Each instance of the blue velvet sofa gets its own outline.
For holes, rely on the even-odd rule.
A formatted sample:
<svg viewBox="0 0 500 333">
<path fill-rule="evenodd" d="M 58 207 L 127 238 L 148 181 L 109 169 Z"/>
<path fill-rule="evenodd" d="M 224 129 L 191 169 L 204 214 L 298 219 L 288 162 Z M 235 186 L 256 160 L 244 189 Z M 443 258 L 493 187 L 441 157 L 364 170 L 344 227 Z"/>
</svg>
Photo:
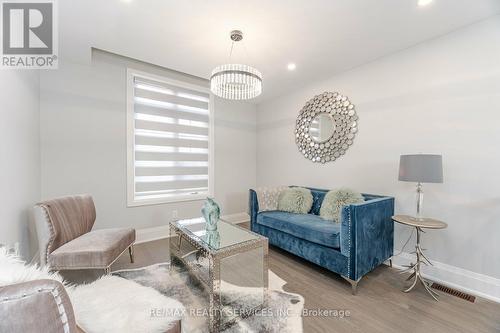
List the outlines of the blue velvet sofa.
<svg viewBox="0 0 500 333">
<path fill-rule="evenodd" d="M 394 198 L 376 195 L 363 194 L 365 202 L 346 206 L 342 208 L 340 224 L 324 220 L 319 216 L 320 208 L 325 195 L 328 190 L 310 188 L 313 198 L 313 204 L 311 210 L 308 214 L 296 214 L 278 211 L 267 211 L 259 212 L 259 205 L 256 192 L 251 188 L 249 198 L 249 211 L 251 219 L 251 230 L 268 238 L 270 244 L 274 245 L 316 264 L 339 274 L 351 284 L 353 294 L 355 294 L 359 280 L 366 274 L 393 256 L 393 243 L 394 225 L 391 218 L 394 214 Z"/>
</svg>

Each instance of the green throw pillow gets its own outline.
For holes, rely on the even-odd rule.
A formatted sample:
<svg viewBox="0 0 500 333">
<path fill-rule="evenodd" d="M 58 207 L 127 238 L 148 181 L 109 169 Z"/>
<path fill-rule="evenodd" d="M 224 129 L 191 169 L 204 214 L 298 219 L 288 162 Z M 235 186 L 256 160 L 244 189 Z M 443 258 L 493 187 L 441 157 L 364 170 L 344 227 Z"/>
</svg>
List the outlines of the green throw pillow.
<svg viewBox="0 0 500 333">
<path fill-rule="evenodd" d="M 364 202 L 363 196 L 359 193 L 349 189 L 344 188 L 342 189 L 329 191 L 325 196 L 320 209 L 320 215 L 323 219 L 330 220 L 336 222 L 340 222 L 340 218 L 342 207 L 347 205 Z"/>
<path fill-rule="evenodd" d="M 288 212 L 300 214 L 307 214 L 310 210 L 312 206 L 313 201 L 313 197 L 310 190 L 305 188 L 295 187 L 291 187 L 293 188 L 288 188 L 282 191 L 281 192 L 278 199 L 278 210 Z"/>
</svg>

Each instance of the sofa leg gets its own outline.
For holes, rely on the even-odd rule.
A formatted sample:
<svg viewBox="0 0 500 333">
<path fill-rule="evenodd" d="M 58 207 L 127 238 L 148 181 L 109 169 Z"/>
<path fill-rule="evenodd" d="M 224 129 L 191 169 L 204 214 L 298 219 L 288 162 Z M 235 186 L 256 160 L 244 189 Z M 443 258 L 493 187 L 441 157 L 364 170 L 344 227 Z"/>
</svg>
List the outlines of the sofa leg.
<svg viewBox="0 0 500 333">
<path fill-rule="evenodd" d="M 357 282 L 353 282 L 355 283 L 351 283 L 352 293 L 352 295 L 357 295 Z"/>
<path fill-rule="evenodd" d="M 134 252 L 133 245 L 132 245 L 128 248 L 129 252 L 130 262 L 133 263 L 134 263 Z"/>
<path fill-rule="evenodd" d="M 343 278 L 351 284 L 352 294 L 352 295 L 356 295 L 357 293 L 357 288 L 358 284 L 361 279 L 361 278 L 357 280 L 352 280 L 348 278 L 344 277 Z"/>
<path fill-rule="evenodd" d="M 389 260 L 389 265 L 392 269 L 393 265 L 392 258 L 390 259 Z"/>
</svg>

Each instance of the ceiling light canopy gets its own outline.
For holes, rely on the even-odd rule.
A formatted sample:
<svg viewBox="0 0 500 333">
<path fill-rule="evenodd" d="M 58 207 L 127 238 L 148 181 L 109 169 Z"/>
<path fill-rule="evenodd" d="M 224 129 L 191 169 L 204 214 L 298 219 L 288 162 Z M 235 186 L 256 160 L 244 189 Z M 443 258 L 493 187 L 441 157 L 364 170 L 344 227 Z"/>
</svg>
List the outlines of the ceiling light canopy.
<svg viewBox="0 0 500 333">
<path fill-rule="evenodd" d="M 287 65 L 287 69 L 290 71 L 292 71 L 296 69 L 296 64 L 294 63 L 290 63 Z"/>
<path fill-rule="evenodd" d="M 216 67 L 212 72 L 210 80 L 211 90 L 214 94 L 225 99 L 238 100 L 242 100 L 254 98 L 258 96 L 262 93 L 262 74 L 256 69 L 250 66 L 242 64 L 225 64 Z M 230 36 L 232 43 L 230 57 L 231 57 L 233 47 L 235 42 L 239 42 L 243 39 L 243 35 L 241 31 L 237 30 L 232 30 Z"/>
</svg>

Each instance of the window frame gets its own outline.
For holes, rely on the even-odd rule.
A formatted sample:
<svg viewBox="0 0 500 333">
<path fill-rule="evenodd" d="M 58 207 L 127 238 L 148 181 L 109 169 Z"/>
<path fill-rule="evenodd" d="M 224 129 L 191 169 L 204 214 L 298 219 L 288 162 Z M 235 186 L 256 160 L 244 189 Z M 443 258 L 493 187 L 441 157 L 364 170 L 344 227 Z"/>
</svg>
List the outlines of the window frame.
<svg viewBox="0 0 500 333">
<path fill-rule="evenodd" d="M 127 93 L 126 91 L 127 106 L 126 110 L 127 116 L 127 127 L 126 125 L 127 136 L 127 207 L 132 207 L 163 204 L 179 202 L 199 201 L 206 199 L 207 196 L 214 197 L 214 192 L 215 174 L 214 170 L 215 142 L 214 127 L 215 122 L 214 111 L 214 97 L 209 88 L 199 85 L 188 83 L 156 74 L 149 73 L 131 68 L 127 68 L 126 79 Z M 157 81 L 183 88 L 209 94 L 208 113 L 209 121 L 208 150 L 209 148 L 208 164 L 208 194 L 198 194 L 189 196 L 179 195 L 166 198 L 154 198 L 137 200 L 135 197 L 135 128 L 134 102 L 134 77 L 140 77 Z"/>
</svg>

